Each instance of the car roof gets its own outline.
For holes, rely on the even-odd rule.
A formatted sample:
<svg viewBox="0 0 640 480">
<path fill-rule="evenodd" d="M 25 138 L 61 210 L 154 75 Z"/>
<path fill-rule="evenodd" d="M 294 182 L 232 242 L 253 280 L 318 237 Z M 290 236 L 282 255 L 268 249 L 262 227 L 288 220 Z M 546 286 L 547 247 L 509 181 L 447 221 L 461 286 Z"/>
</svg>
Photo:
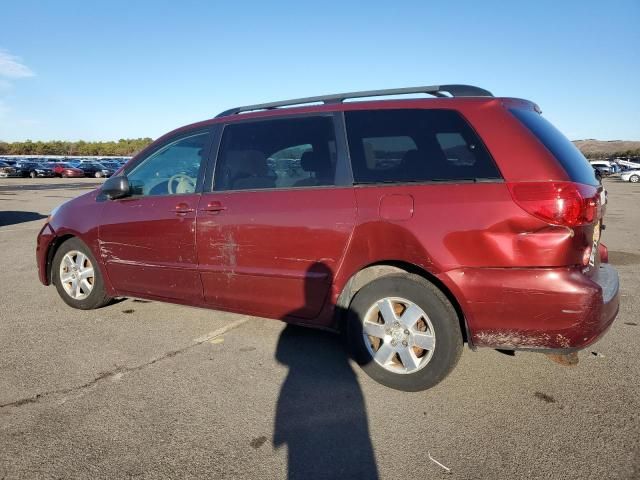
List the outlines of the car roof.
<svg viewBox="0 0 640 480">
<path fill-rule="evenodd" d="M 472 85 L 449 85 L 355 92 L 297 99 L 238 107 L 226 110 L 215 117 L 179 127 L 161 136 L 135 156 L 143 156 L 158 143 L 184 133 L 218 124 L 257 119 L 267 119 L 285 116 L 360 110 L 424 108 L 425 109 L 460 109 L 483 106 L 489 104 L 511 108 L 520 108 L 531 109 L 541 113 L 540 107 L 528 100 L 509 97 L 495 97 L 488 91 Z M 371 99 L 352 101 L 343 101 L 352 98 L 373 97 L 404 94 L 416 94 L 418 93 L 428 94 L 434 97 Z M 317 102 L 312 105 L 300 103 L 311 101 Z"/>
<path fill-rule="evenodd" d="M 535 103 L 524 99 L 508 97 L 475 97 L 453 98 L 447 97 L 445 98 L 411 98 L 357 101 L 332 104 L 296 106 L 290 106 L 272 109 L 233 114 L 209 119 L 189 124 L 175 129 L 158 138 L 155 143 L 174 136 L 183 132 L 218 124 L 257 119 L 267 119 L 285 116 L 360 110 L 427 108 L 440 109 L 461 109 L 471 106 L 481 106 L 489 104 L 540 110 Z"/>
</svg>

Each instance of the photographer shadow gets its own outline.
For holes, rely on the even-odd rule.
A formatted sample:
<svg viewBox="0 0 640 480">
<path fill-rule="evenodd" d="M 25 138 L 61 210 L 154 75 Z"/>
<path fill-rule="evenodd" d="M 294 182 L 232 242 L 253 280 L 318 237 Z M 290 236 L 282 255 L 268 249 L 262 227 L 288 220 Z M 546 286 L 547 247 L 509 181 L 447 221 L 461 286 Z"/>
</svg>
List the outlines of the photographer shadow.
<svg viewBox="0 0 640 480">
<path fill-rule="evenodd" d="M 276 353 L 276 360 L 289 368 L 288 374 L 281 388 L 276 410 L 273 444 L 276 448 L 286 445 L 288 450 L 288 479 L 327 479 L 331 478 L 350 479 L 377 479 L 378 475 L 375 458 L 371 441 L 363 395 L 356 376 L 349 362 L 349 357 L 338 336 L 331 333 L 289 325 L 281 332 Z M 331 282 L 331 273 L 325 264 L 316 263 L 308 271 L 317 277 L 318 271 L 328 274 L 327 281 Z M 305 295 L 307 300 L 314 296 L 312 281 L 305 282 Z M 287 316 L 296 317 L 296 312 L 292 312 Z"/>
</svg>

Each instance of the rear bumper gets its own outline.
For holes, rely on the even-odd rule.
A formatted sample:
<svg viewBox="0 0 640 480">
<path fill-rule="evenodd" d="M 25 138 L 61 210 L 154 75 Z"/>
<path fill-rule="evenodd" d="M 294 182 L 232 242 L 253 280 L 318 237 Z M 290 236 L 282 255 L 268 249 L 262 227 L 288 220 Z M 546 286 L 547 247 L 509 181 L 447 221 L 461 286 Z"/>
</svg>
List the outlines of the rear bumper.
<svg viewBox="0 0 640 480">
<path fill-rule="evenodd" d="M 495 348 L 552 351 L 564 353 L 584 348 L 601 337 L 613 322 L 619 310 L 619 283 L 617 271 L 610 265 L 603 263 L 593 277 L 584 276 L 579 270 L 571 268 L 533 269 L 463 269 L 447 272 L 447 280 L 454 283 L 466 318 L 472 345 Z"/>
<path fill-rule="evenodd" d="M 45 223 L 38 235 L 36 249 L 36 259 L 39 279 L 42 284 L 49 285 L 49 279 L 47 273 L 49 248 L 52 242 L 55 238 L 55 233 L 48 223 Z"/>
</svg>

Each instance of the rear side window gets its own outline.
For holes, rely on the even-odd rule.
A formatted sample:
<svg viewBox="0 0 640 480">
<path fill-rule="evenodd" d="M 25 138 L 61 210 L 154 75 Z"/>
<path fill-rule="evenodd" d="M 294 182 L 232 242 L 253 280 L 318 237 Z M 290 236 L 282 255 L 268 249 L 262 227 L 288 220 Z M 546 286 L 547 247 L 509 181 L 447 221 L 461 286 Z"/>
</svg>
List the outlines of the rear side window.
<svg viewBox="0 0 640 480">
<path fill-rule="evenodd" d="M 220 152 L 218 156 L 214 182 L 214 189 L 218 191 L 306 187 L 334 185 L 336 168 L 336 145 L 334 127 L 332 117 L 322 116 L 237 123 L 225 126 Z"/>
<path fill-rule="evenodd" d="M 511 113 L 535 135 L 538 139 L 553 155 L 560 163 L 572 181 L 589 185 L 599 185 L 594 170 L 578 148 L 548 121 L 538 113 L 532 110 L 518 109 L 510 109 Z"/>
<path fill-rule="evenodd" d="M 436 181 L 455 181 L 485 179 L 501 179 L 500 174 L 487 150 L 475 132 L 457 112 L 451 110 L 423 109 L 353 111 L 345 113 L 350 155 L 355 183 L 394 183 Z"/>
</svg>

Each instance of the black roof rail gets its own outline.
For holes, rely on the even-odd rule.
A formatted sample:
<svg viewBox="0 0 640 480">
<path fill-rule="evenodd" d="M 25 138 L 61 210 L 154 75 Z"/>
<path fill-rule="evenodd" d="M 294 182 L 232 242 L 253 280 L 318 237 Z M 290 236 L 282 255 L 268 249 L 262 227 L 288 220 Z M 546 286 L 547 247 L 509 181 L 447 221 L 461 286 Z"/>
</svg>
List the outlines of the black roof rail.
<svg viewBox="0 0 640 480">
<path fill-rule="evenodd" d="M 468 85 L 451 84 L 453 85 L 410 87 L 378 90 L 360 91 L 318 96 L 302 98 L 244 106 L 226 110 L 216 116 L 217 118 L 249 111 L 274 109 L 279 107 L 317 103 L 321 102 L 325 104 L 336 103 L 341 103 L 347 99 L 368 97 L 398 95 L 420 93 L 428 94 L 438 97 L 447 97 L 447 93 L 453 97 L 493 97 L 490 91 L 477 87 Z"/>
</svg>

